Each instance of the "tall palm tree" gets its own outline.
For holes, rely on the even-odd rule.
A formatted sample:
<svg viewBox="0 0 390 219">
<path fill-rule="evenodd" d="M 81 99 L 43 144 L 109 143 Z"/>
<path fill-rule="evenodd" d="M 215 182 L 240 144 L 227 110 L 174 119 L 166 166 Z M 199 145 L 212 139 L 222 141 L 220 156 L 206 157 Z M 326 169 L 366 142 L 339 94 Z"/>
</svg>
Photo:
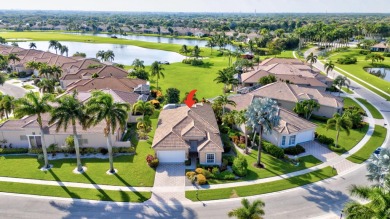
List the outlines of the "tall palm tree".
<svg viewBox="0 0 390 219">
<path fill-rule="evenodd" d="M 103 60 L 106 61 L 112 61 L 110 62 L 114 61 L 115 57 L 115 55 L 113 51 L 111 50 L 107 50 L 104 54 Z"/>
<path fill-rule="evenodd" d="M 164 78 L 165 76 L 163 72 L 161 71 L 164 70 L 164 69 L 161 64 L 157 61 L 156 61 L 154 62 L 153 62 L 150 68 L 151 70 L 151 74 L 153 77 L 156 76 L 156 87 L 157 91 L 159 88 L 158 83 L 158 79 L 159 81 L 160 77 Z"/>
<path fill-rule="evenodd" d="M 36 43 L 32 42 L 29 44 L 29 48 L 32 49 L 36 49 L 37 48 Z"/>
<path fill-rule="evenodd" d="M 60 43 L 56 40 L 51 40 L 49 41 L 49 45 L 48 49 L 52 49 L 51 48 L 55 49 L 57 55 L 57 51 L 59 48 Z"/>
<path fill-rule="evenodd" d="M 350 129 L 351 129 L 353 124 L 350 118 L 344 114 L 342 115 L 338 114 L 340 113 L 335 113 L 332 118 L 328 119 L 327 122 L 326 128 L 327 130 L 333 128 L 337 129 L 336 130 L 336 136 L 335 147 L 338 147 L 338 141 L 339 135 L 341 130 L 344 130 L 346 133 L 348 137 L 350 133 Z"/>
<path fill-rule="evenodd" d="M 247 133 L 246 118 L 246 114 L 245 116 L 246 111 L 244 110 L 242 110 L 234 114 L 234 123 L 238 126 L 240 126 L 244 124 L 244 130 L 243 130 L 245 138 L 245 153 L 248 153 L 248 150 L 247 145 L 248 147 L 247 140 Z"/>
<path fill-rule="evenodd" d="M 68 55 L 69 50 L 68 47 L 66 45 L 62 45 L 64 46 L 61 46 L 60 51 L 61 55 L 66 54 L 67 57 Z"/>
<path fill-rule="evenodd" d="M 26 63 L 26 68 L 35 70 L 39 70 L 41 64 L 43 63 L 40 62 L 30 61 Z"/>
<path fill-rule="evenodd" d="M 144 119 L 145 115 L 149 115 L 149 116 L 153 114 L 155 108 L 151 102 L 147 102 L 140 100 L 133 105 L 133 112 L 136 113 L 142 113 Z"/>
<path fill-rule="evenodd" d="M 183 44 L 180 50 L 180 52 L 185 54 L 187 57 L 187 55 L 190 51 L 191 50 L 187 47 L 188 46 L 184 44 L 184 46 Z"/>
<path fill-rule="evenodd" d="M 13 62 L 13 67 L 15 70 L 15 63 L 16 61 L 20 61 L 20 59 L 16 54 L 12 53 L 10 53 L 7 57 L 7 58 L 10 62 L 11 59 Z"/>
<path fill-rule="evenodd" d="M 368 160 L 367 169 L 368 170 L 367 179 L 370 181 L 375 181 L 379 183 L 378 186 L 384 187 L 384 184 L 386 176 L 390 174 L 390 149 L 386 148 L 384 148 L 380 151 L 380 155 L 372 154 Z"/>
<path fill-rule="evenodd" d="M 145 68 L 144 63 L 144 61 L 137 58 L 137 59 L 134 60 L 132 64 L 132 65 L 136 71 L 137 70 L 139 69 L 143 69 Z"/>
<path fill-rule="evenodd" d="M 54 93 L 55 89 L 55 85 L 56 81 L 52 79 L 43 78 L 40 82 L 38 82 L 37 86 L 39 87 L 39 91 L 43 94 L 44 93 L 52 93 L 50 94 Z"/>
<path fill-rule="evenodd" d="M 279 115 L 279 108 L 276 101 L 268 98 L 255 98 L 249 106 L 246 112 L 247 121 L 247 125 L 252 128 L 255 134 L 258 129 L 259 140 L 258 147 L 258 154 L 257 163 L 256 163 L 258 167 L 262 167 L 261 160 L 261 153 L 262 149 L 261 142 L 263 133 L 267 134 L 271 133 L 272 129 L 279 124 L 280 119 Z"/>
<path fill-rule="evenodd" d="M 77 172 L 83 172 L 83 169 L 80 157 L 79 141 L 77 131 L 76 124 L 79 123 L 84 130 L 86 127 L 88 117 L 86 113 L 84 104 L 80 102 L 77 98 L 77 93 L 75 92 L 71 95 L 66 95 L 61 97 L 54 101 L 59 105 L 53 109 L 51 113 L 51 118 L 48 124 L 55 124 L 57 133 L 62 127 L 65 132 L 70 124 L 72 127 L 72 133 L 73 135 L 76 154 L 77 166 Z"/>
<path fill-rule="evenodd" d="M 314 52 L 312 52 L 306 57 L 306 61 L 310 63 L 311 72 L 313 68 L 313 63 L 316 63 L 317 61 L 318 56 L 317 58 L 317 56 L 312 53 Z"/>
<path fill-rule="evenodd" d="M 45 63 L 41 63 L 39 66 L 39 75 L 40 77 L 45 76 L 47 78 L 49 78 L 49 74 L 50 75 L 52 74 L 52 70 L 51 66 L 50 66 Z"/>
<path fill-rule="evenodd" d="M 361 186 L 353 185 L 350 189 L 351 195 L 355 196 L 361 199 L 369 201 L 368 203 L 362 204 L 356 201 L 352 201 L 347 203 L 344 207 L 344 211 L 347 219 L 377 219 L 381 218 L 385 219 L 390 217 L 390 211 L 389 213 L 390 205 L 390 179 L 389 177 L 385 180 L 385 184 L 383 187 L 371 186 Z"/>
<path fill-rule="evenodd" d="M 346 86 L 348 89 L 350 84 L 351 83 L 349 79 L 345 76 L 342 76 L 340 75 L 338 76 L 334 79 L 333 84 L 339 87 L 340 88 L 339 91 L 339 95 L 340 95 L 342 88 L 342 87 Z"/>
<path fill-rule="evenodd" d="M 11 113 L 14 108 L 15 98 L 13 96 L 5 95 L 3 96 L 2 97 L 0 103 L 1 107 L 3 110 L 5 114 L 7 120 L 9 118 L 9 114 Z"/>
<path fill-rule="evenodd" d="M 195 45 L 192 51 L 192 55 L 197 59 L 199 58 L 201 50 L 200 49 L 197 44 L 196 47 Z"/>
<path fill-rule="evenodd" d="M 263 217 L 262 217 L 265 213 L 263 209 L 265 205 L 265 203 L 264 202 L 260 200 L 256 200 L 252 203 L 249 202 L 248 199 L 244 198 L 241 201 L 242 207 L 233 210 L 229 212 L 228 211 L 228 216 L 231 217 L 235 217 L 238 219 L 263 219 Z"/>
<path fill-rule="evenodd" d="M 329 71 L 332 71 L 334 69 L 335 65 L 332 61 L 328 61 L 330 62 L 326 62 L 324 66 L 327 76 L 328 76 Z"/>
<path fill-rule="evenodd" d="M 219 70 L 217 74 L 219 75 L 213 80 L 218 83 L 223 83 L 224 85 L 223 93 L 226 93 L 227 87 L 227 85 L 237 85 L 239 80 L 234 78 L 234 73 L 231 68 L 226 68 L 222 70 Z"/>
<path fill-rule="evenodd" d="M 56 78 L 57 81 L 59 81 L 59 79 L 61 76 L 62 72 L 63 72 L 61 67 L 54 65 L 52 66 L 50 66 L 50 70 L 52 75 Z"/>
<path fill-rule="evenodd" d="M 210 47 L 210 54 L 212 54 L 212 50 L 215 46 L 216 48 L 216 43 L 214 38 L 212 36 L 210 39 L 209 37 L 208 43 L 207 41 L 206 47 Z"/>
<path fill-rule="evenodd" d="M 24 97 L 17 100 L 15 106 L 16 104 L 14 112 L 16 118 L 20 118 L 26 116 L 31 116 L 35 115 L 37 117 L 36 120 L 39 125 L 41 137 L 43 156 L 44 154 L 44 163 L 45 161 L 44 168 L 50 168 L 47 156 L 46 142 L 44 138 L 44 131 L 43 126 L 42 115 L 51 111 L 52 108 L 49 102 L 53 99 L 51 95 L 45 94 L 41 96 L 39 94 L 32 92 L 27 93 Z"/>
<path fill-rule="evenodd" d="M 104 50 L 99 50 L 96 55 L 96 58 L 102 60 L 103 61 L 104 60 L 105 52 Z"/>
<path fill-rule="evenodd" d="M 87 113 L 92 116 L 92 124 L 95 125 L 103 121 L 104 121 L 106 125 L 103 131 L 105 136 L 107 139 L 107 146 L 109 154 L 110 169 L 109 170 L 110 173 L 115 173 L 113 162 L 112 145 L 112 141 L 111 137 L 117 130 L 118 124 L 123 131 L 126 124 L 128 116 L 128 113 L 130 109 L 130 105 L 126 103 L 115 103 L 113 97 L 109 94 L 105 93 L 101 91 L 93 91 L 90 99 L 87 103 Z"/>
<path fill-rule="evenodd" d="M 215 100 L 216 103 L 221 105 L 222 107 L 222 115 L 225 114 L 225 106 L 227 105 L 231 105 L 235 107 L 236 105 L 236 104 L 232 99 L 231 101 L 228 97 L 228 95 L 222 95 L 218 96 Z"/>
</svg>

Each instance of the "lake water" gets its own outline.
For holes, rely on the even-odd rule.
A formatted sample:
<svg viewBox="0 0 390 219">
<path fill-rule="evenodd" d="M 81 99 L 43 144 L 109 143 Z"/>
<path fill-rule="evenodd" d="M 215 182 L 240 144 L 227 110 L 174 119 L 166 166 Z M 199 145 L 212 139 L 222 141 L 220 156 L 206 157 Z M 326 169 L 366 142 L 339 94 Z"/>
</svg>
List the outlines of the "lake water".
<svg viewBox="0 0 390 219">
<path fill-rule="evenodd" d="M 81 52 L 86 53 L 88 58 L 96 58 L 96 53 L 100 50 L 111 50 L 114 52 L 115 56 L 114 62 L 127 65 L 131 65 L 133 61 L 137 58 L 143 60 L 145 65 L 149 65 L 156 61 L 167 61 L 171 63 L 176 62 L 180 62 L 186 57 L 178 53 L 160 50 L 143 48 L 135 46 L 128 45 L 110 44 L 96 44 L 92 43 L 72 42 L 68 42 L 62 41 L 61 44 L 67 46 L 69 50 L 69 56 L 71 56 L 77 52 Z M 35 41 L 38 50 L 49 51 L 55 53 L 54 49 L 48 50 L 49 42 L 41 41 Z M 28 50 L 30 42 L 18 42 L 19 47 L 24 48 Z"/>
<path fill-rule="evenodd" d="M 382 75 L 382 78 L 385 80 L 390 81 L 390 68 L 364 68 L 365 71 L 372 74 L 376 74 L 376 76 L 381 77 L 378 75 Z"/>
<path fill-rule="evenodd" d="M 119 34 L 114 35 L 119 38 L 149 42 L 158 43 L 176 44 L 181 45 L 193 46 L 197 45 L 200 47 L 206 47 L 207 41 L 205 40 L 190 39 L 174 38 L 159 36 L 152 36 L 132 35 L 128 35 L 124 36 Z M 109 34 L 102 34 L 82 33 L 67 33 L 65 34 L 85 35 L 103 37 L 111 37 L 111 35 Z M 225 48 L 231 50 L 235 50 L 234 46 L 229 45 Z"/>
</svg>

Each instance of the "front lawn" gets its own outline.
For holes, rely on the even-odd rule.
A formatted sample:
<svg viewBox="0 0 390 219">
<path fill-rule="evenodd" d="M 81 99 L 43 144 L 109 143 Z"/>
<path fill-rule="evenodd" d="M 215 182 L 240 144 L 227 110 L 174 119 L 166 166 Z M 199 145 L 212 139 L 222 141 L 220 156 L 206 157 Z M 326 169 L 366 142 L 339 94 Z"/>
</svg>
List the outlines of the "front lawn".
<svg viewBox="0 0 390 219">
<path fill-rule="evenodd" d="M 354 100 L 348 97 L 344 97 L 343 100 L 344 98 L 344 108 L 355 107 L 356 107 L 360 110 L 364 112 L 366 111 Z"/>
<path fill-rule="evenodd" d="M 361 98 L 355 98 L 360 102 L 369 110 L 373 117 L 373 118 L 378 119 L 383 119 L 383 118 L 382 114 L 378 111 L 376 107 L 375 107 L 366 100 Z"/>
<path fill-rule="evenodd" d="M 241 197 L 257 195 L 279 191 L 293 188 L 302 186 L 308 184 L 323 180 L 337 175 L 337 172 L 331 167 L 325 167 L 325 168 L 308 173 L 302 175 L 284 179 L 265 183 L 255 184 L 247 186 L 232 187 L 230 188 L 217 189 L 199 190 L 198 193 L 198 199 L 196 196 L 197 191 L 186 191 L 186 198 L 187 198 L 193 201 L 202 201 L 224 199 L 234 198 Z"/>
<path fill-rule="evenodd" d="M 53 160 L 49 162 L 53 165 L 52 171 L 43 172 L 38 169 L 43 166 L 43 161 L 38 161 L 35 156 L 0 156 L 0 176 L 46 180 L 51 180 L 69 182 L 75 182 L 95 184 L 100 184 L 126 186 L 130 186 L 134 187 L 139 186 L 153 186 L 155 171 L 147 165 L 145 159 L 148 154 L 154 154 L 154 152 L 151 148 L 151 140 L 154 134 L 154 131 L 157 124 L 157 119 L 152 119 L 152 123 L 153 131 L 149 134 L 150 140 L 137 142 L 133 137 L 132 142 L 136 147 L 136 155 L 127 155 L 116 157 L 114 159 L 114 167 L 118 170 L 118 174 L 112 175 L 107 175 L 106 172 L 109 167 L 108 159 L 82 159 L 83 165 L 89 169 L 84 174 L 77 174 L 71 173 L 76 166 L 76 159 L 69 159 Z"/>
<path fill-rule="evenodd" d="M 26 84 L 27 85 L 23 85 L 22 87 L 27 90 L 31 90 L 35 88 L 34 86 Z"/>
<path fill-rule="evenodd" d="M 226 180 L 208 179 L 209 184 L 216 184 L 243 181 L 253 180 L 271 177 L 289 173 L 294 172 L 312 167 L 321 164 L 322 162 L 313 156 L 309 155 L 300 158 L 300 165 L 296 166 L 289 162 L 278 159 L 266 153 L 262 153 L 262 163 L 264 163 L 266 167 L 265 169 L 255 167 L 253 164 L 255 164 L 257 160 L 257 150 L 253 150 L 250 155 L 244 155 L 248 162 L 248 174 L 244 177 L 243 177 L 238 180 Z"/>
<path fill-rule="evenodd" d="M 376 125 L 373 133 L 371 137 L 367 143 L 359 150 L 355 153 L 347 158 L 349 160 L 353 162 L 358 164 L 362 163 L 367 160 L 370 156 L 375 150 L 376 148 L 380 147 L 383 143 L 386 137 L 387 133 L 387 129 L 381 126 L 377 125 Z"/>
<path fill-rule="evenodd" d="M 345 131 L 340 131 L 340 135 L 338 141 L 338 145 L 343 148 L 345 149 L 340 152 L 336 151 L 336 153 L 340 154 L 345 153 L 345 152 L 350 150 L 360 142 L 367 132 L 369 127 L 366 123 L 362 128 L 358 129 L 350 129 L 350 135 L 347 135 Z M 335 129 L 331 129 L 327 130 L 326 127 L 326 123 L 325 121 L 313 120 L 313 119 L 310 121 L 318 125 L 317 126 L 316 132 L 319 134 L 335 139 L 336 137 L 336 133 L 337 133 Z"/>
<path fill-rule="evenodd" d="M 65 198 L 82 199 L 95 200 L 104 201 L 127 202 L 143 202 L 151 198 L 151 192 L 140 192 L 118 191 L 111 190 L 93 189 L 71 187 L 59 186 L 46 185 L 28 184 L 24 183 L 4 182 L 0 182 L 0 191 L 2 192 L 24 194 L 47 196 L 61 197 Z"/>
</svg>

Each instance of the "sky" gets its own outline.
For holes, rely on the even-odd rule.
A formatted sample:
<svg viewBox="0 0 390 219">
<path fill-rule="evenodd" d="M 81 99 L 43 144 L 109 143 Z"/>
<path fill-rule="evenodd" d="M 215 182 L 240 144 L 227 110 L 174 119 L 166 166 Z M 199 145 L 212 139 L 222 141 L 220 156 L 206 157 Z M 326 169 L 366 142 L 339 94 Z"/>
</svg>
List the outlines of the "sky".
<svg viewBox="0 0 390 219">
<path fill-rule="evenodd" d="M 280 13 L 284 12 L 303 13 L 309 12 L 316 13 L 335 13 L 339 12 L 354 13 L 390 13 L 390 0 L 190 0 L 99 0 L 1 0 L 0 10 L 55 10 L 72 10 L 95 11 L 133 11 L 138 12 L 142 11 L 155 12 L 250 12 L 265 13 Z"/>
</svg>

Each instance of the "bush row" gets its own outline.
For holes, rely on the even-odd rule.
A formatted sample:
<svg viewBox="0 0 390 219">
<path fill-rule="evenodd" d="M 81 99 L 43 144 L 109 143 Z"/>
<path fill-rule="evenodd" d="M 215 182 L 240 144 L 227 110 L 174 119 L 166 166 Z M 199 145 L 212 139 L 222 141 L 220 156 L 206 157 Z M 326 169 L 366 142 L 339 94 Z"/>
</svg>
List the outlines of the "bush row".
<svg viewBox="0 0 390 219">
<path fill-rule="evenodd" d="M 284 158 L 284 153 L 283 149 L 271 143 L 264 141 L 262 141 L 263 149 L 265 152 L 276 158 L 280 159 Z"/>
<path fill-rule="evenodd" d="M 80 153 L 81 155 L 88 154 L 95 154 L 100 153 L 104 155 L 108 153 L 108 149 L 103 147 L 96 148 L 86 147 L 82 147 L 84 148 L 80 148 Z M 135 148 L 133 147 L 113 147 L 113 153 L 135 153 Z M 47 150 L 48 153 L 70 153 L 75 154 L 75 149 L 71 150 L 64 148 L 52 148 L 48 147 Z M 41 148 L 33 148 L 29 149 L 24 149 L 30 153 L 35 154 L 41 154 L 43 153 Z"/>
<path fill-rule="evenodd" d="M 26 148 L 0 148 L 0 154 L 18 154 L 27 153 L 28 151 L 28 149 Z"/>
<path fill-rule="evenodd" d="M 289 147 L 283 149 L 285 154 L 292 155 L 297 155 L 305 152 L 305 150 L 301 145 L 298 145 Z"/>
<path fill-rule="evenodd" d="M 344 58 L 339 58 L 337 59 L 337 63 L 342 64 L 353 64 L 357 63 L 357 59 L 354 57 L 346 57 Z"/>
<path fill-rule="evenodd" d="M 324 135 L 319 134 L 315 132 L 315 136 L 318 142 L 322 144 L 329 145 L 334 144 L 334 139 L 326 136 Z"/>
<path fill-rule="evenodd" d="M 203 65 L 203 60 L 199 59 L 184 59 L 183 58 L 182 63 L 187 64 L 191 64 L 193 66 L 199 66 Z"/>
</svg>

